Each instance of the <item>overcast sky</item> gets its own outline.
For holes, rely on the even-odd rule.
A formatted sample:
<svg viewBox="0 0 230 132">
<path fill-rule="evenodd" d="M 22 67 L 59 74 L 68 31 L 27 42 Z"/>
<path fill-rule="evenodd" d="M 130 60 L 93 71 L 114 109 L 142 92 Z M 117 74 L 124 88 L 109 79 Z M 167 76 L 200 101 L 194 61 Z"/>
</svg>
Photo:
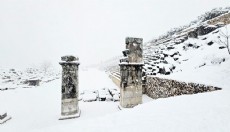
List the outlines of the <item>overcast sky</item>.
<svg viewBox="0 0 230 132">
<path fill-rule="evenodd" d="M 186 24 L 193 20 L 199 15 L 216 7 L 224 7 L 229 6 L 229 0 L 0 0 L 0 67 L 3 68 L 7 67 L 14 68 L 37 66 L 45 61 L 50 61 L 57 67 L 61 56 L 68 54 L 78 55 L 82 65 L 87 65 L 100 62 L 114 56 L 121 55 L 121 51 L 125 49 L 125 37 L 129 36 L 140 37 L 144 38 L 145 42 L 165 32 L 171 28 Z"/>
</svg>

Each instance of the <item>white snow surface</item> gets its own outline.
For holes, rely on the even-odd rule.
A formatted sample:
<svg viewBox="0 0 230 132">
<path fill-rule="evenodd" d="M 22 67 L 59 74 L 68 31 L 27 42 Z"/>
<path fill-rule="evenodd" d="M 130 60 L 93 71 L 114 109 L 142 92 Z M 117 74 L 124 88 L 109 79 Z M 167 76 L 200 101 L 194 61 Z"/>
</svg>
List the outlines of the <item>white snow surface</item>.
<svg viewBox="0 0 230 132">
<path fill-rule="evenodd" d="M 42 84 L 42 85 L 37 87 L 24 89 L 23 88 L 11 90 L 0 91 L 0 111 L 6 111 L 8 115 L 12 117 L 12 119 L 0 126 L 0 132 L 20 132 L 43 131 L 51 131 L 48 129 L 54 129 L 59 126 L 66 125 L 73 124 L 86 121 L 87 122 L 93 121 L 98 118 L 102 117 L 106 117 L 114 113 L 121 112 L 118 108 L 119 102 L 107 101 L 101 102 L 103 101 L 86 102 L 80 101 L 79 106 L 81 110 L 81 114 L 80 118 L 67 120 L 62 121 L 58 120 L 61 115 L 61 79 L 58 79 L 51 82 Z M 79 76 L 80 83 L 79 84 L 79 91 L 96 90 L 104 88 L 117 88 L 117 86 L 113 83 L 105 72 L 93 69 L 86 71 L 80 71 Z M 143 103 L 153 100 L 145 95 L 143 97 Z M 83 126 L 85 127 L 89 124 L 87 123 Z M 83 127 L 81 131 L 85 131 Z"/>
<path fill-rule="evenodd" d="M 187 95 L 163 99 L 153 100 L 145 95 L 143 97 L 143 104 L 139 105 L 132 109 L 118 110 L 118 102 L 101 102 L 97 101 L 93 102 L 84 102 L 80 101 L 81 117 L 74 119 L 59 121 L 61 107 L 61 80 L 60 79 L 47 83 L 33 89 L 24 89 L 8 90 L 0 93 L 0 102 L 1 106 L 0 109 L 4 109 L 12 118 L 10 121 L 0 126 L 0 132 L 32 132 L 30 131 L 38 132 L 62 132 L 67 131 L 94 132 L 121 131 L 125 132 L 129 131 L 133 131 L 137 132 L 142 131 L 150 132 L 155 131 L 175 131 L 179 132 L 190 131 L 211 131 L 215 132 L 217 131 L 228 132 L 230 129 L 230 91 L 228 86 L 226 85 L 223 90 L 212 92 L 193 95 Z M 79 89 L 86 90 L 91 89 L 91 90 L 103 87 L 116 88 L 116 87 L 104 72 L 101 71 L 95 70 L 81 71 L 79 76 L 81 81 Z M 225 80 L 217 80 L 213 83 L 219 84 L 228 82 Z M 206 78 L 207 81 L 210 78 Z"/>
</svg>

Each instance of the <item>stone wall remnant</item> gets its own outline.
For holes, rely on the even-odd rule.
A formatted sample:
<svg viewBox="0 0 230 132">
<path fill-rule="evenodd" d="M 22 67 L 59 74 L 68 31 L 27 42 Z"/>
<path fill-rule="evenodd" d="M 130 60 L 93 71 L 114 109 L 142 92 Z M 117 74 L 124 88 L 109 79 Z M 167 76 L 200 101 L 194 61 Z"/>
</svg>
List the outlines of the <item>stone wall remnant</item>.
<svg viewBox="0 0 230 132">
<path fill-rule="evenodd" d="M 59 120 L 69 119 L 72 118 L 76 118 L 80 116 L 80 110 L 78 104 L 78 96 L 79 92 L 78 87 L 78 67 L 80 63 L 78 62 L 78 58 L 77 58 L 73 56 L 64 56 L 62 57 L 61 58 L 62 62 L 58 63 L 62 66 L 62 86 L 61 91 L 62 89 L 62 93 L 61 100 L 62 98 L 61 109 L 61 117 Z"/>
<path fill-rule="evenodd" d="M 146 94 L 150 97 L 154 99 L 163 98 L 188 94 L 194 94 L 206 92 L 218 90 L 221 90 L 221 88 L 216 87 L 212 86 L 208 86 L 203 84 L 194 83 L 190 83 L 182 82 L 174 80 L 168 79 L 164 79 L 156 77 L 147 77 L 147 80 L 145 90 Z"/>
</svg>

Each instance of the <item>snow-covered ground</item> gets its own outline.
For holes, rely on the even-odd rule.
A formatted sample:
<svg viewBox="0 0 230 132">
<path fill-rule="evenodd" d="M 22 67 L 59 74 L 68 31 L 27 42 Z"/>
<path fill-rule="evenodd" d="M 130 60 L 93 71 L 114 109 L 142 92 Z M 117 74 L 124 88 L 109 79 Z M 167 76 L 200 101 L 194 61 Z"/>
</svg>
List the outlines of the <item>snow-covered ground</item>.
<svg viewBox="0 0 230 132">
<path fill-rule="evenodd" d="M 12 119 L 6 123 L 0 126 L 0 131 L 3 132 L 29 132 L 33 131 L 38 132 L 52 132 L 75 131 L 103 132 L 106 131 L 125 131 L 123 132 L 132 131 L 179 131 L 183 132 L 186 131 L 210 131 L 217 132 L 215 131 L 228 132 L 230 129 L 230 90 L 226 84 L 223 90 L 214 92 L 174 97 L 163 99 L 153 100 L 144 95 L 143 97 L 144 103 L 132 109 L 127 109 L 119 111 L 117 107 L 119 102 L 101 102 L 97 101 L 93 102 L 84 102 L 80 101 L 81 117 L 74 119 L 61 121 L 57 119 L 60 117 L 61 87 L 61 80 L 59 79 L 48 83 L 47 83 L 33 89 L 19 89 L 0 92 L 0 102 L 1 106 L 0 109 L 8 112 Z M 88 71 L 80 71 L 80 89 L 94 90 L 103 87 L 111 87 L 116 88 L 116 87 L 104 72 L 93 69 L 89 69 Z M 216 83 L 221 84 L 218 79 Z M 89 83 L 90 79 L 93 83 Z"/>
<path fill-rule="evenodd" d="M 7 111 L 8 115 L 9 115 L 13 118 L 6 123 L 0 126 L 0 132 L 30 132 L 33 130 L 47 129 L 50 127 L 72 124 L 73 123 L 81 122 L 93 119 L 92 120 L 96 119 L 100 117 L 105 117 L 113 113 L 119 112 L 118 105 L 119 102 L 107 101 L 101 102 L 103 101 L 86 102 L 80 101 L 79 106 L 81 110 L 81 117 L 77 119 L 61 121 L 59 120 L 61 109 L 61 80 L 60 79 L 47 83 L 45 83 L 40 86 L 29 89 L 22 89 L 8 90 L 0 92 L 0 111 Z M 90 90 L 97 90 L 103 88 L 118 88 L 109 78 L 105 72 L 94 69 L 90 69 L 86 71 L 80 71 L 79 76 L 80 83 L 79 84 L 79 91 Z M 143 102 L 148 102 L 153 100 L 145 95 L 143 96 Z M 87 126 L 88 123 L 84 125 Z"/>
</svg>

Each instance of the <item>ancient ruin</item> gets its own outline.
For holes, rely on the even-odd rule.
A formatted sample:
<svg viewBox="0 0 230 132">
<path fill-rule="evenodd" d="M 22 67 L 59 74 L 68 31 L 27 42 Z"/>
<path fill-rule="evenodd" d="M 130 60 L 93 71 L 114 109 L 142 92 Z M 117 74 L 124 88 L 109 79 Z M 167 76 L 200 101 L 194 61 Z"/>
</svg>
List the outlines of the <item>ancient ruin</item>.
<svg viewBox="0 0 230 132">
<path fill-rule="evenodd" d="M 0 112 L 0 124 L 4 124 L 5 123 L 12 118 L 6 113 L 8 112 Z"/>
<path fill-rule="evenodd" d="M 77 58 L 73 56 L 65 56 L 61 57 L 62 62 L 58 63 L 62 66 L 62 94 L 61 113 L 61 117 L 59 120 L 69 119 L 72 118 L 76 118 L 80 116 L 80 110 L 78 106 L 78 67 L 79 65 L 78 58 Z"/>
<path fill-rule="evenodd" d="M 120 100 L 120 106 L 124 108 L 131 108 L 137 105 L 142 103 L 142 66 L 144 65 L 143 61 L 142 52 L 142 47 L 143 39 L 141 38 L 137 38 L 127 37 L 126 40 L 126 50 L 124 51 L 123 52 L 124 57 L 120 59 L 120 65 L 119 63 L 120 69 L 121 80 L 120 85 L 120 95 L 121 93 Z"/>
<path fill-rule="evenodd" d="M 189 82 L 191 83 L 168 79 L 160 78 L 152 76 L 148 76 L 146 80 L 147 80 L 145 90 L 146 95 L 154 99 L 162 98 L 166 98 L 175 96 L 191 94 L 195 94 L 199 93 L 208 92 L 219 90 L 221 90 L 221 88 L 213 86 Z"/>
</svg>

